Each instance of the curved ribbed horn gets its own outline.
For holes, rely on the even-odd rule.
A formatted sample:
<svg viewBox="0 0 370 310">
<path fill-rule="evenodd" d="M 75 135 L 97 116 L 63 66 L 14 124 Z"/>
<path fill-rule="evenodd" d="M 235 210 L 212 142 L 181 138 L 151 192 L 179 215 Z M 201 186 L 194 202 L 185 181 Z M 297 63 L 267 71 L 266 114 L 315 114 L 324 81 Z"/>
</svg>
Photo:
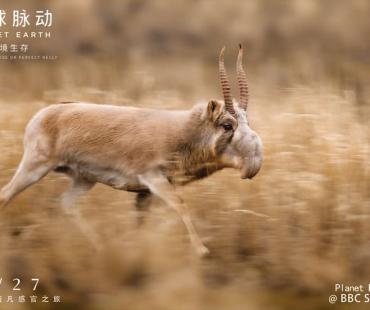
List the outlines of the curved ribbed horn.
<svg viewBox="0 0 370 310">
<path fill-rule="evenodd" d="M 240 92 L 240 107 L 246 110 L 248 105 L 248 88 L 247 77 L 242 64 L 243 53 L 243 49 L 241 44 L 239 44 L 239 51 L 237 61 L 237 76 Z"/>
<path fill-rule="evenodd" d="M 224 56 L 225 46 L 224 46 L 221 51 L 219 57 L 219 74 L 224 98 L 225 106 L 226 109 L 231 115 L 236 116 L 235 110 L 234 110 L 232 98 L 230 85 L 228 80 L 224 63 Z"/>
</svg>

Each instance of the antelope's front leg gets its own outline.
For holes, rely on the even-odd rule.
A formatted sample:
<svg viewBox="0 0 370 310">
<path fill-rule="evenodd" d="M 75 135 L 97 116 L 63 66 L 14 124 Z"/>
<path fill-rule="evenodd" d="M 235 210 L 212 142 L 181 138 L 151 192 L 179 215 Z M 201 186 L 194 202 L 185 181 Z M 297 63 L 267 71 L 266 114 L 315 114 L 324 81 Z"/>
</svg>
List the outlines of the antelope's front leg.
<svg viewBox="0 0 370 310">
<path fill-rule="evenodd" d="M 188 232 L 190 239 L 192 243 L 195 247 L 199 255 L 203 256 L 209 253 L 209 251 L 205 245 L 202 242 L 192 223 L 187 206 L 183 201 L 176 193 L 174 187 L 170 184 L 168 180 L 162 173 L 158 172 L 150 172 L 139 176 L 139 180 L 145 185 L 149 188 L 152 193 L 160 198 L 164 201 L 171 207 L 176 210 L 179 215 L 184 223 Z"/>
</svg>

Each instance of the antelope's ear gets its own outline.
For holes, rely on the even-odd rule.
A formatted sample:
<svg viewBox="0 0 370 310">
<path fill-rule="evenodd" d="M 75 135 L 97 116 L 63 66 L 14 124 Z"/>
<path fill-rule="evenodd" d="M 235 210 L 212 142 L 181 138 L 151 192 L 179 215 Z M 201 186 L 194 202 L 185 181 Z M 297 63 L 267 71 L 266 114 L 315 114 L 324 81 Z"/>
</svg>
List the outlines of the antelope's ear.
<svg viewBox="0 0 370 310">
<path fill-rule="evenodd" d="M 214 120 L 215 122 L 222 112 L 223 107 L 221 103 L 215 100 L 211 100 L 208 102 L 207 111 L 207 115 L 210 120 L 214 122 Z"/>
</svg>

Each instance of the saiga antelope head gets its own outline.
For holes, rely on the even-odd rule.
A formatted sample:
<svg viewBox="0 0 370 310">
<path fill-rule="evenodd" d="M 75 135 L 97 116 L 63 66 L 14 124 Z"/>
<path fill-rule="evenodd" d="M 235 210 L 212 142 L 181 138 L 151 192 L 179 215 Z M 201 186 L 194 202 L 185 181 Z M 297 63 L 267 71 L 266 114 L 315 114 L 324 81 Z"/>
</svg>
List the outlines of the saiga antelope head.
<svg viewBox="0 0 370 310">
<path fill-rule="evenodd" d="M 239 45 L 239 52 L 237 60 L 237 76 L 240 93 L 240 99 L 239 103 L 234 103 L 232 98 L 230 84 L 228 80 L 224 63 L 224 55 L 225 47 L 221 50 L 219 58 L 219 72 L 224 99 L 224 103 L 212 99 L 208 104 L 207 108 L 206 115 L 210 121 L 210 126 L 213 127 L 212 140 L 214 152 L 216 156 L 220 166 L 241 169 L 241 179 L 251 179 L 258 173 L 261 167 L 263 158 L 263 150 L 262 141 L 255 131 L 250 128 L 247 116 L 248 100 L 248 85 L 246 75 L 242 65 L 243 50 L 241 45 Z"/>
</svg>

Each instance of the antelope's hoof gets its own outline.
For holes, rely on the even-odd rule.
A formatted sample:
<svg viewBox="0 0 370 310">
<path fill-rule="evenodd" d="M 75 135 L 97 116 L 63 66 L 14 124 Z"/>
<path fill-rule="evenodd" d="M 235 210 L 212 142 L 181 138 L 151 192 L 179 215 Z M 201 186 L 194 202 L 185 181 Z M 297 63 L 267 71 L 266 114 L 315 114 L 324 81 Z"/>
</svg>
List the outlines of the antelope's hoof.
<svg viewBox="0 0 370 310">
<path fill-rule="evenodd" d="M 209 253 L 210 255 L 210 251 L 206 246 L 202 245 L 201 247 L 200 245 L 197 249 L 198 254 L 200 257 L 204 257 L 208 255 Z"/>
</svg>

